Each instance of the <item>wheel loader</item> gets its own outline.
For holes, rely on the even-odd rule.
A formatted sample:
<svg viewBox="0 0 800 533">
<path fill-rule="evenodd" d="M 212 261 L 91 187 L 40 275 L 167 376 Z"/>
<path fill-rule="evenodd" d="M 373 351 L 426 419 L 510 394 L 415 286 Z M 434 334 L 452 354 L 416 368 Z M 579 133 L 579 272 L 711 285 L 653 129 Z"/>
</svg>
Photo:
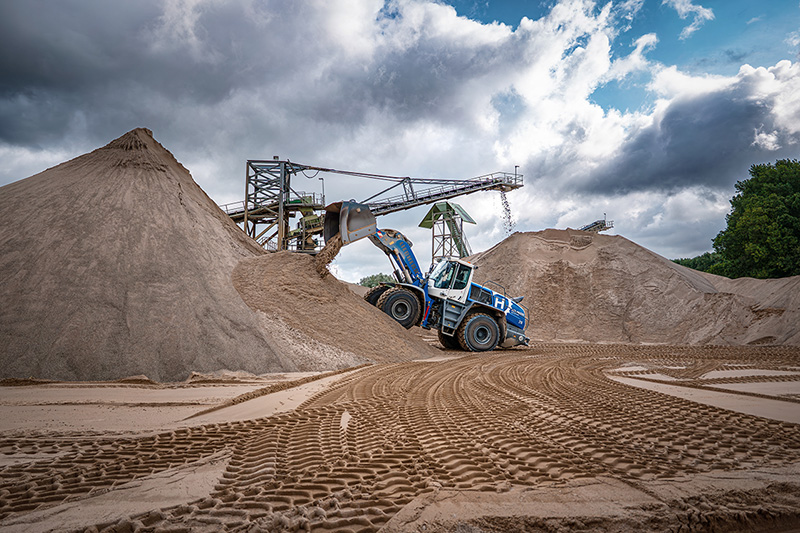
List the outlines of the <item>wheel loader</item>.
<svg viewBox="0 0 800 533">
<path fill-rule="evenodd" d="M 494 350 L 497 346 L 508 347 L 528 344 L 529 340 L 525 335 L 526 323 L 526 309 L 521 305 L 522 297 L 509 298 L 501 286 L 493 282 L 502 292 L 498 292 L 473 282 L 474 271 L 477 267 L 462 259 L 452 257 L 443 259 L 431 267 L 428 273 L 424 275 L 412 250 L 412 243 L 398 231 L 389 229 L 378 229 L 375 217 L 368 205 L 351 201 L 333 203 L 326 207 L 323 233 L 326 244 L 339 234 L 343 246 L 366 237 L 387 255 L 393 268 L 394 283 L 383 283 L 369 290 L 364 299 L 380 309 L 407 329 L 419 324 L 422 328 L 438 330 L 438 339 L 445 348 L 478 352 Z"/>
</svg>

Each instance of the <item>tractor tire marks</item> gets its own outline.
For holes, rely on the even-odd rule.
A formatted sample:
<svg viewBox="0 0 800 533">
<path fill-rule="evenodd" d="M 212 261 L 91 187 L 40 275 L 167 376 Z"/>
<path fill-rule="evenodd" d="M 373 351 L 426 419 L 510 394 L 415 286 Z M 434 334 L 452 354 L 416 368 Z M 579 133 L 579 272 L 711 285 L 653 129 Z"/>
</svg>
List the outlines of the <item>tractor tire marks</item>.
<svg viewBox="0 0 800 533">
<path fill-rule="evenodd" d="M 567 482 L 575 478 L 609 476 L 631 483 L 686 474 L 784 465 L 800 461 L 800 426 L 742 414 L 620 384 L 606 376 L 631 361 L 659 362 L 683 372 L 683 379 L 696 379 L 727 361 L 750 361 L 800 367 L 800 350 L 672 347 L 539 345 L 530 349 L 474 355 L 444 361 L 388 364 L 365 368 L 310 398 L 293 412 L 252 421 L 194 427 L 151 437 L 110 440 L 47 437 L 0 441 L 0 453 L 32 458 L 0 469 L 0 519 L 81 497 L 226 450 L 231 454 L 227 468 L 209 497 L 176 507 L 154 510 L 119 523 L 95 524 L 98 530 L 123 527 L 158 529 L 202 528 L 253 531 L 297 530 L 366 532 L 379 530 L 404 506 L 419 495 L 447 489 L 500 492 L 547 482 Z"/>
</svg>

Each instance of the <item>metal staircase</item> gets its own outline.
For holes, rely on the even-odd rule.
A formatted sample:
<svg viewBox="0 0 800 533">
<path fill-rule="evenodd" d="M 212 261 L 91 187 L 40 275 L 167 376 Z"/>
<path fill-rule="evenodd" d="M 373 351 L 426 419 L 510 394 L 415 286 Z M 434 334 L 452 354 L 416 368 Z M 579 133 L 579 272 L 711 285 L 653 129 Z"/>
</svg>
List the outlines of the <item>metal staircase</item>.
<svg viewBox="0 0 800 533">
<path fill-rule="evenodd" d="M 458 204 L 445 201 L 435 203 L 420 223 L 420 227 L 432 229 L 432 257 L 433 263 L 442 258 L 457 256 L 462 258 L 473 254 L 463 229 L 463 222 L 474 224 L 476 223 L 463 208 Z"/>
</svg>

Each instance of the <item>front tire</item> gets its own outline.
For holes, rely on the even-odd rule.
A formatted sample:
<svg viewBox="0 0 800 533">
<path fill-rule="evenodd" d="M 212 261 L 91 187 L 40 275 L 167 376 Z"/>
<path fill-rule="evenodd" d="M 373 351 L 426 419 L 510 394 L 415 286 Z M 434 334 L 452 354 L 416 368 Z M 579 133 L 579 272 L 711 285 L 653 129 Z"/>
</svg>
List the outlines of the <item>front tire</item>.
<svg viewBox="0 0 800 533">
<path fill-rule="evenodd" d="M 392 287 L 388 285 L 379 285 L 369 289 L 363 298 L 371 305 L 376 306 L 379 299 L 386 291 Z"/>
<path fill-rule="evenodd" d="M 376 306 L 396 321 L 405 328 L 408 329 L 417 324 L 420 316 L 421 307 L 416 295 L 406 288 L 400 287 L 393 287 L 384 292 L 377 301 Z"/>
<path fill-rule="evenodd" d="M 483 313 L 474 313 L 467 316 L 458 328 L 456 336 L 459 344 L 465 351 L 479 352 L 492 350 L 498 345 L 500 334 L 500 329 L 495 319 L 488 315 Z"/>
</svg>

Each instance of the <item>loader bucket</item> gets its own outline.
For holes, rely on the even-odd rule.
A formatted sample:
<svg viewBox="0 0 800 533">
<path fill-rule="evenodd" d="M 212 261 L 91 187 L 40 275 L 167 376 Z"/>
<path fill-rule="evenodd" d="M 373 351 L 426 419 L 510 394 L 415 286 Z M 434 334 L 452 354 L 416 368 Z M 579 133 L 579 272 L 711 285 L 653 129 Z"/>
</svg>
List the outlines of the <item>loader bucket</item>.
<svg viewBox="0 0 800 533">
<path fill-rule="evenodd" d="M 342 244 L 347 244 L 372 235 L 377 231 L 376 220 L 374 216 L 367 205 L 354 202 L 343 201 L 330 204 L 326 208 L 323 234 L 326 243 L 338 234 L 341 234 Z"/>
</svg>

